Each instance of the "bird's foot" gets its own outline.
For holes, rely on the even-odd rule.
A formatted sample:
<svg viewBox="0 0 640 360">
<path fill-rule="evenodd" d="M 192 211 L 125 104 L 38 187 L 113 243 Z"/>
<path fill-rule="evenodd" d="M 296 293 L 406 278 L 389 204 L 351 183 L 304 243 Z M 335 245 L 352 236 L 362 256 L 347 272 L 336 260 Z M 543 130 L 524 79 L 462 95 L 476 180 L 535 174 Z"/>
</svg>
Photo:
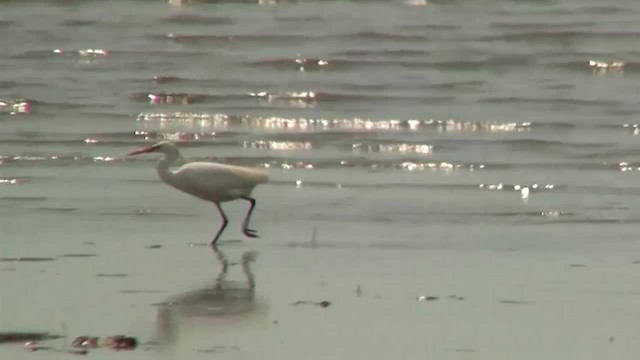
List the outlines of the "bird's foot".
<svg viewBox="0 0 640 360">
<path fill-rule="evenodd" d="M 245 236 L 252 238 L 258 238 L 258 236 L 256 232 L 257 231 L 252 229 L 246 228 L 245 227 L 242 231 Z"/>
</svg>

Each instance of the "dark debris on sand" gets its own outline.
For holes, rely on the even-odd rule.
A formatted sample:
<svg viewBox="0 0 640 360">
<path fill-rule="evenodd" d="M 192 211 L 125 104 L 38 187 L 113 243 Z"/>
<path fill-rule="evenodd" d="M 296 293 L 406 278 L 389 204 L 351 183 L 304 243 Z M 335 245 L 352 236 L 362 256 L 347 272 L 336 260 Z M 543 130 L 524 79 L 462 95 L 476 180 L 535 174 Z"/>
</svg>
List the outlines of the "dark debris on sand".
<svg viewBox="0 0 640 360">
<path fill-rule="evenodd" d="M 54 340 L 59 339 L 64 337 L 57 335 L 51 334 L 47 332 L 4 332 L 0 332 L 0 344 L 9 343 L 17 343 L 32 341 L 39 341 Z"/>
<path fill-rule="evenodd" d="M 36 262 L 55 261 L 56 259 L 57 258 L 46 257 L 21 257 L 17 258 L 0 258 L 0 262 Z"/>
<path fill-rule="evenodd" d="M 89 349 L 95 349 L 102 348 L 108 350 L 114 350 L 118 351 L 123 350 L 135 350 L 139 344 L 138 338 L 121 335 L 116 335 L 114 336 L 99 337 L 85 336 L 81 336 L 77 337 L 73 340 L 71 349 L 56 349 L 50 346 L 43 346 L 39 344 L 38 340 L 51 340 L 47 338 L 34 339 L 24 342 L 24 346 L 25 350 L 32 352 L 45 350 L 76 355 L 86 355 L 89 353 Z M 22 341 L 26 338 L 20 337 Z M 21 340 L 16 340 L 17 342 Z"/>
<path fill-rule="evenodd" d="M 98 255 L 96 254 L 64 254 L 60 257 L 71 258 L 82 258 L 91 257 L 95 257 Z"/>
<path fill-rule="evenodd" d="M 529 304 L 532 303 L 528 301 L 510 300 L 500 300 L 500 303 L 505 304 L 520 305 Z"/>
<path fill-rule="evenodd" d="M 331 302 L 329 301 L 322 301 L 318 302 L 310 301 L 299 300 L 292 303 L 290 304 L 294 306 L 301 305 L 311 305 L 318 306 L 324 308 L 326 308 L 331 305 Z"/>
<path fill-rule="evenodd" d="M 99 273 L 95 275 L 98 277 L 106 277 L 119 278 L 126 277 L 129 275 L 125 273 Z"/>
<path fill-rule="evenodd" d="M 130 337 L 122 335 L 117 335 L 113 336 L 108 336 L 103 338 L 87 336 L 79 336 L 73 340 L 72 345 L 75 348 L 90 349 L 95 349 L 101 347 L 113 350 L 134 350 L 138 345 L 138 340 L 134 337 Z"/>
</svg>

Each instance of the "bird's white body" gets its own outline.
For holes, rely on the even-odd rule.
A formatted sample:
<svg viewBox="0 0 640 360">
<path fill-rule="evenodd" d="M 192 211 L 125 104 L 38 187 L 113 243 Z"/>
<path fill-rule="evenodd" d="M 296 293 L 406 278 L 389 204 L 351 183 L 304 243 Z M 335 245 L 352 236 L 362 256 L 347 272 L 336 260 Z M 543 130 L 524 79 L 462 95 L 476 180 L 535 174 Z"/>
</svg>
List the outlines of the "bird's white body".
<svg viewBox="0 0 640 360">
<path fill-rule="evenodd" d="M 243 197 L 250 197 L 256 185 L 268 182 L 269 178 L 265 173 L 257 169 L 253 169 L 225 164 L 204 162 L 192 162 L 184 165 L 174 171 L 170 171 L 172 175 L 168 176 L 159 167 L 158 174 L 161 179 L 171 186 L 177 189 L 206 201 L 221 202 L 225 202 L 237 199 Z"/>
<path fill-rule="evenodd" d="M 170 166 L 181 157 L 179 150 L 172 142 L 162 141 L 154 145 L 133 151 L 127 155 L 136 155 L 145 153 L 160 152 L 164 154 L 157 164 L 157 172 L 160 178 L 169 185 L 183 192 L 187 193 L 203 200 L 213 202 L 216 206 L 222 218 L 222 224 L 211 244 L 213 247 L 229 222 L 219 203 L 239 199 L 249 201 L 250 207 L 243 223 L 243 233 L 249 237 L 257 237 L 255 230 L 249 229 L 248 224 L 256 201 L 251 195 L 256 185 L 268 182 L 269 178 L 265 172 L 255 169 L 218 163 L 202 162 L 192 162 L 184 165 L 174 171 L 170 170 Z"/>
</svg>

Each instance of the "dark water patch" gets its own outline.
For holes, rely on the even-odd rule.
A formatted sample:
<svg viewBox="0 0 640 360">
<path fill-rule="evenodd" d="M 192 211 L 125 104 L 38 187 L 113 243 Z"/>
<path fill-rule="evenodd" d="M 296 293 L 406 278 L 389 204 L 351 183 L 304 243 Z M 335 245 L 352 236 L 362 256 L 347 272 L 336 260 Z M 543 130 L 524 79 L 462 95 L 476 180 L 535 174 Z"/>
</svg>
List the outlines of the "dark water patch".
<svg viewBox="0 0 640 360">
<path fill-rule="evenodd" d="M 38 61 L 46 59 L 49 60 L 57 59 L 65 61 L 71 60 L 74 62 L 83 61 L 102 60 L 106 61 L 110 59 L 127 60 L 134 61 L 136 65 L 131 65 L 132 67 L 137 66 L 141 70 L 149 68 L 149 62 L 156 61 L 163 61 L 170 63 L 184 59 L 189 59 L 203 56 L 207 54 L 205 50 L 195 51 L 147 50 L 109 49 L 76 49 L 55 48 L 51 49 L 45 49 L 27 50 L 17 54 L 11 55 L 10 59 L 19 60 L 33 60 Z M 49 86 L 47 84 L 42 86 Z"/>
<path fill-rule="evenodd" d="M 241 45 L 257 45 L 287 43 L 291 45 L 305 42 L 310 40 L 309 36 L 301 35 L 273 34 L 229 34 L 225 35 L 221 34 L 187 34 L 169 33 L 167 34 L 148 34 L 146 37 L 152 40 L 161 40 L 190 45 L 221 45 L 231 43 Z"/>
<path fill-rule="evenodd" d="M 630 210 L 628 206 L 620 205 L 617 204 L 613 205 L 590 206 L 583 207 L 586 210 L 600 210 L 611 211 L 609 210 L 618 211 L 626 211 Z M 621 194 L 629 192 L 629 190 L 625 188 L 626 189 L 617 189 Z M 640 194 L 640 188 L 631 189 L 633 193 Z M 606 191 L 609 190 L 617 190 L 615 189 L 596 187 L 593 188 L 604 190 Z"/>
<path fill-rule="evenodd" d="M 266 82 L 256 80 L 252 78 L 246 78 L 242 79 L 238 78 L 228 79 L 220 79 L 204 77 L 196 77 L 178 76 L 170 74 L 157 74 L 151 77 L 131 77 L 121 80 L 124 82 L 139 85 L 151 84 L 156 85 L 181 85 L 181 87 L 194 87 L 212 89 L 216 89 L 220 91 L 227 91 L 231 88 L 240 88 L 247 89 L 259 87 L 267 87 L 271 85 Z"/>
<path fill-rule="evenodd" d="M 374 31 L 361 31 L 361 32 L 341 34 L 337 35 L 331 35 L 327 36 L 341 39 L 356 40 L 384 40 L 414 42 L 422 42 L 430 40 L 429 35 L 408 34 Z"/>
<path fill-rule="evenodd" d="M 483 36 L 476 38 L 477 41 L 488 42 L 498 41 L 509 42 L 515 42 L 544 43 L 549 44 L 558 43 L 565 44 L 579 42 L 589 42 L 597 40 L 604 41 L 629 40 L 638 39 L 640 32 L 632 31 L 613 31 L 607 32 L 603 31 L 579 30 L 552 30 L 548 31 L 544 30 L 529 30 L 531 31 L 519 33 L 513 32 L 499 35 Z"/>
<path fill-rule="evenodd" d="M 7 90 L 12 89 L 18 86 L 22 86 L 22 84 L 17 82 L 13 81 L 0 80 L 0 89 Z"/>
<path fill-rule="evenodd" d="M 145 246 L 145 249 L 161 249 L 162 247 L 163 246 L 158 244 L 156 245 L 151 245 Z"/>
<path fill-rule="evenodd" d="M 631 115 L 635 115 L 638 111 L 635 109 L 627 109 L 611 108 L 613 109 L 608 109 L 602 110 L 603 114 L 617 116 L 615 117 L 623 116 L 627 117 Z"/>
<path fill-rule="evenodd" d="M 162 19 L 162 21 L 171 24 L 178 24 L 193 25 L 197 24 L 202 25 L 230 25 L 234 23 L 233 19 L 229 17 L 221 16 L 209 16 L 205 15 L 193 14 L 180 13 L 171 15 Z"/>
<path fill-rule="evenodd" d="M 98 277 L 117 278 L 127 277 L 129 275 L 125 273 L 99 273 L 95 275 Z"/>
<path fill-rule="evenodd" d="M 97 24 L 99 20 L 85 19 L 66 19 L 61 22 L 62 26 L 75 27 L 80 27 L 93 26 Z"/>
<path fill-rule="evenodd" d="M 80 253 L 76 254 L 65 254 L 61 255 L 61 257 L 70 258 L 82 258 L 95 257 L 99 256 L 96 254 L 83 254 Z"/>
<path fill-rule="evenodd" d="M 159 183 L 159 180 L 157 179 L 148 180 L 138 179 L 128 179 L 124 181 L 131 183 L 148 184 L 154 184 Z M 131 215 L 131 213 L 122 213 L 122 215 Z"/>
<path fill-rule="evenodd" d="M 0 201 L 5 201 L 28 202 L 45 201 L 49 199 L 47 197 L 37 196 L 31 196 L 33 197 L 25 196 L 2 196 L 4 197 L 0 197 Z"/>
<path fill-rule="evenodd" d="M 186 82 L 190 80 L 188 79 L 175 76 L 166 75 L 158 75 L 153 77 L 153 82 L 158 85 L 163 84 L 170 84 L 175 83 Z M 148 82 L 145 78 L 144 82 Z"/>
<path fill-rule="evenodd" d="M 434 89 L 441 90 L 449 90 L 458 91 L 467 89 L 474 90 L 478 90 L 483 86 L 487 85 L 487 81 L 479 81 L 472 80 L 468 81 L 457 81 L 437 83 L 430 84 L 429 87 Z"/>
<path fill-rule="evenodd" d="M 409 34 L 373 31 L 361 31 L 361 32 L 337 34 L 335 35 L 315 35 L 275 34 L 181 34 L 177 33 L 159 34 L 148 34 L 147 37 L 153 40 L 161 40 L 170 41 L 192 45 L 218 44 L 233 43 L 245 45 L 264 44 L 281 44 L 285 43 L 291 45 L 300 44 L 311 41 L 339 39 L 337 40 L 348 40 L 352 41 L 365 40 L 407 42 L 423 42 L 430 39 L 429 35 Z"/>
<path fill-rule="evenodd" d="M 564 21 L 561 23 L 535 22 L 510 22 L 497 21 L 489 23 L 490 27 L 512 31 L 539 31 L 540 29 L 544 29 L 544 31 L 556 31 L 586 27 L 594 27 L 599 23 L 592 21 Z"/>
<path fill-rule="evenodd" d="M 242 81 L 238 80 L 228 81 L 213 79 L 191 78 L 169 75 L 156 75 L 151 79 L 131 79 L 127 81 L 138 83 L 146 83 L 151 82 L 156 85 L 177 85 L 175 84 L 190 85 L 205 86 L 209 88 L 214 87 L 222 88 L 227 87 L 231 87 L 244 85 Z"/>
<path fill-rule="evenodd" d="M 451 60 L 441 61 L 386 59 L 377 60 L 373 59 L 281 59 L 262 60 L 250 62 L 249 65 L 255 67 L 264 67 L 276 70 L 307 71 L 329 70 L 340 71 L 352 69 L 374 68 L 387 69 L 390 67 L 398 67 L 413 70 L 427 70 L 432 69 L 450 71 L 471 71 L 516 68 L 524 68 L 537 64 L 537 59 L 530 56 L 512 56 L 487 57 L 480 59 Z"/>
<path fill-rule="evenodd" d="M 602 107 L 619 106 L 623 104 L 619 101 L 596 99 L 582 99 L 560 98 L 530 98 L 511 96 L 509 97 L 485 97 L 478 100 L 479 103 L 498 104 L 530 104 L 553 105 L 564 105 L 578 107 L 582 108 L 587 107 Z"/>
<path fill-rule="evenodd" d="M 0 262 L 46 262 L 58 260 L 56 258 L 46 257 L 21 257 L 17 258 L 3 257 L 4 258 L 0 258 Z"/>
<path fill-rule="evenodd" d="M 57 52 L 58 49 L 48 49 L 46 50 L 27 50 L 21 53 L 17 54 L 11 56 L 12 59 L 19 60 L 27 60 L 32 59 L 36 60 L 48 58 L 61 56 L 61 53 Z"/>
<path fill-rule="evenodd" d="M 577 159 L 600 160 L 604 160 L 603 164 L 608 164 L 613 166 L 617 166 L 626 170 L 636 170 L 640 165 L 638 162 L 627 162 L 619 161 L 611 162 L 611 159 L 634 157 L 639 153 L 638 149 L 630 148 L 615 149 L 609 150 L 607 149 L 594 147 L 594 151 L 572 155 Z"/>
<path fill-rule="evenodd" d="M 130 290 L 121 290 L 120 293 L 125 294 L 153 294 L 164 293 L 168 293 L 168 290 L 142 290 L 132 289 Z"/>
<path fill-rule="evenodd" d="M 65 213 L 74 212 L 79 210 L 79 208 L 71 208 L 51 207 L 39 207 L 34 210 L 49 212 L 58 212 Z"/>
<path fill-rule="evenodd" d="M 349 82 L 343 83 L 335 82 L 331 84 L 323 84 L 323 86 L 336 88 L 342 90 L 361 92 L 379 92 L 393 90 L 421 89 L 427 89 L 429 85 L 423 84 L 413 85 L 406 84 L 401 86 L 397 86 L 388 84 L 373 83 L 363 84 Z"/>
<path fill-rule="evenodd" d="M 8 20 L 0 19 L 0 29 L 5 28 L 7 28 L 16 24 L 14 23 L 16 22 Z"/>
<path fill-rule="evenodd" d="M 583 6 L 576 9 L 575 12 L 577 14 L 583 13 L 588 14 L 595 14 L 600 16 L 604 15 L 623 14 L 637 13 L 637 10 L 630 7 L 618 5 L 586 5 L 588 6 Z"/>
<path fill-rule="evenodd" d="M 625 197 L 628 196 L 640 196 L 640 188 L 628 186 L 624 187 L 618 187 L 613 184 L 609 186 L 604 185 L 598 186 L 573 184 L 575 185 L 570 186 L 570 190 L 577 193 L 611 195 L 617 195 Z M 598 205 L 585 207 L 586 210 L 624 211 L 629 210 L 626 206 L 615 204 L 616 205 L 606 204 L 602 204 Z"/>
<path fill-rule="evenodd" d="M 566 129 L 566 130 L 575 128 L 581 126 L 587 127 L 590 125 L 584 125 L 580 124 L 580 125 L 574 123 L 558 121 L 552 122 L 542 122 L 524 123 L 533 129 L 550 130 L 561 130 Z M 604 125 L 609 126 L 609 123 Z"/>
<path fill-rule="evenodd" d="M 321 23 L 326 22 L 326 19 L 321 16 L 316 15 L 314 16 L 280 16 L 276 15 L 273 19 L 277 22 L 290 23 L 302 23 L 306 24 L 311 23 Z"/>
<path fill-rule="evenodd" d="M 207 54 L 204 50 L 189 50 L 185 49 L 177 50 L 168 50 L 146 49 L 142 50 L 132 49 L 109 49 L 109 55 L 124 55 L 142 59 L 159 58 L 197 58 Z"/>
<path fill-rule="evenodd" d="M 352 50 L 343 50 L 330 52 L 330 56 L 367 58 L 371 57 L 375 58 L 377 57 L 388 58 L 411 57 L 424 57 L 430 55 L 432 52 L 428 50 L 420 49 L 354 49 Z"/>
<path fill-rule="evenodd" d="M 29 99 L 31 100 L 25 100 L 29 105 L 30 109 L 31 110 L 27 112 L 31 112 L 38 111 L 36 112 L 46 111 L 62 111 L 84 109 L 91 108 L 95 110 L 96 108 L 109 109 L 114 109 L 118 106 L 114 104 L 109 104 L 103 103 L 99 104 L 77 103 L 68 101 L 60 102 L 51 102 Z"/>
<path fill-rule="evenodd" d="M 576 89 L 576 85 L 570 84 L 550 84 L 548 85 L 544 85 L 543 87 L 547 89 L 556 90 L 572 90 Z"/>
<path fill-rule="evenodd" d="M 537 64 L 537 58 L 527 55 L 503 55 L 501 56 L 495 56 L 478 59 L 439 61 L 426 63 L 426 67 L 442 70 L 463 71 L 494 70 L 494 69 L 503 70 L 510 68 L 527 68 Z M 422 66 L 418 64 L 417 68 L 422 68 Z M 403 65 L 409 67 L 411 66 Z"/>
<path fill-rule="evenodd" d="M 458 25 L 448 24 L 404 24 L 398 26 L 399 29 L 406 30 L 429 31 L 429 32 L 438 31 L 449 32 L 462 29 L 462 26 Z"/>
</svg>

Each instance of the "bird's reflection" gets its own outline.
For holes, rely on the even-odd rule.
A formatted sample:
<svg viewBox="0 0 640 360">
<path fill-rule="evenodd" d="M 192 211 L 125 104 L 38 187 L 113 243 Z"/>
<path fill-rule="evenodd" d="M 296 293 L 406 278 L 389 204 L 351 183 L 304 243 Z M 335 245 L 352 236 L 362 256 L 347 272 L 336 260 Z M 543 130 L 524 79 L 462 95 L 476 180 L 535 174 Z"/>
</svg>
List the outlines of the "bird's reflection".
<svg viewBox="0 0 640 360">
<path fill-rule="evenodd" d="M 262 301 L 257 301 L 255 295 L 256 281 L 250 265 L 256 260 L 258 254 L 254 251 L 246 251 L 242 255 L 240 264 L 243 272 L 246 277 L 246 281 L 230 281 L 226 279 L 229 268 L 238 263 L 229 263 L 226 256 L 219 248 L 214 246 L 213 250 L 221 266 L 219 274 L 212 285 L 173 296 L 159 306 L 157 317 L 157 339 L 162 343 L 168 344 L 176 341 L 179 332 L 187 327 L 196 323 L 204 323 L 215 328 L 217 319 L 219 325 L 224 325 L 226 331 L 229 325 L 236 323 L 249 323 L 256 319 L 262 318 L 268 308 L 267 304 Z"/>
</svg>

